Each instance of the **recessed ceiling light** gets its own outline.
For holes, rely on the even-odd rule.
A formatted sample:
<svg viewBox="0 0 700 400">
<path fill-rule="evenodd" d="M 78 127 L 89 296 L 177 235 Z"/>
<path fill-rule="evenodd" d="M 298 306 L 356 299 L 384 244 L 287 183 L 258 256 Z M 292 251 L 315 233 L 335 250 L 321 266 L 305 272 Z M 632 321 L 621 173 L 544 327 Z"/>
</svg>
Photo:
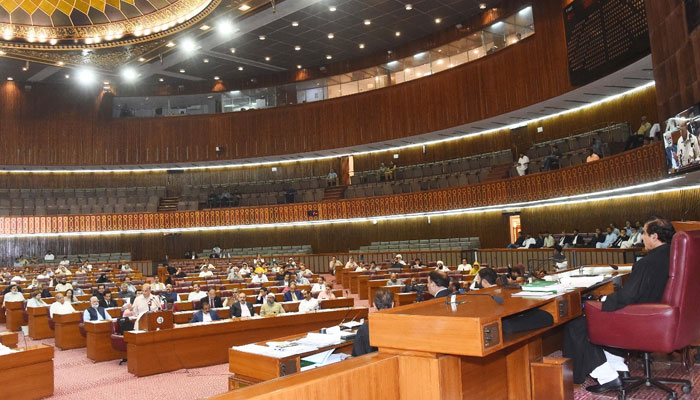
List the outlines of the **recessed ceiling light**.
<svg viewBox="0 0 700 400">
<path fill-rule="evenodd" d="M 173 42 L 171 41 L 167 43 L 166 46 L 167 47 L 174 47 L 176 44 Z"/>
<path fill-rule="evenodd" d="M 164 82 L 164 78 L 159 78 L 159 82 Z"/>
<path fill-rule="evenodd" d="M 371 20 L 367 19 L 364 20 L 364 25 L 366 25 L 366 26 L 371 24 Z"/>
<path fill-rule="evenodd" d="M 239 66 L 238 69 L 239 71 L 243 71 L 245 69 L 241 66 Z"/>
<path fill-rule="evenodd" d="M 204 58 L 203 61 L 205 63 L 209 63 L 209 59 L 208 58 Z"/>
<path fill-rule="evenodd" d="M 335 12 L 337 9 L 337 7 L 335 6 L 329 6 L 329 11 L 331 12 Z"/>
<path fill-rule="evenodd" d="M 401 36 L 401 32 L 400 31 L 396 31 L 395 34 L 396 38 L 397 37 Z"/>
<path fill-rule="evenodd" d="M 326 55 L 326 59 L 330 60 L 331 58 L 332 60 L 332 55 Z"/>
<path fill-rule="evenodd" d="M 266 36 L 264 35 L 260 35 L 259 38 L 259 40 L 265 40 L 266 38 Z"/>
<path fill-rule="evenodd" d="M 414 9 L 413 8 L 412 4 L 406 4 L 405 7 L 405 9 L 410 11 L 410 10 Z"/>
<path fill-rule="evenodd" d="M 439 24 L 443 21 L 442 20 L 441 18 L 437 18 L 433 21 L 437 24 Z"/>
<path fill-rule="evenodd" d="M 270 61 L 271 58 L 268 56 L 266 56 L 265 59 L 265 61 Z"/>
<path fill-rule="evenodd" d="M 193 52 L 198 49 L 196 48 L 198 47 L 194 40 L 193 40 L 189 38 L 185 38 L 181 43 L 182 47 L 183 50 L 187 52 Z"/>
<path fill-rule="evenodd" d="M 297 65 L 297 69 L 301 69 L 302 67 L 302 65 Z"/>
<path fill-rule="evenodd" d="M 234 27 L 231 21 L 227 19 L 222 19 L 216 22 L 216 29 L 219 34 L 225 36 L 230 34 L 234 31 Z"/>
<path fill-rule="evenodd" d="M 57 65 L 62 66 L 64 65 L 64 62 L 60 61 L 59 62 L 58 60 Z"/>
<path fill-rule="evenodd" d="M 486 9 L 487 5 L 484 3 L 480 3 L 479 8 L 483 10 L 484 9 Z"/>
<path fill-rule="evenodd" d="M 146 61 L 144 57 L 139 57 L 138 60 L 139 62 L 143 62 Z"/>
<path fill-rule="evenodd" d="M 22 71 L 25 71 L 25 73 L 28 69 L 26 66 L 24 67 L 22 67 Z"/>
<path fill-rule="evenodd" d="M 250 9 L 251 7 L 249 5 L 245 4 L 243 5 L 241 5 L 238 9 L 242 11 L 246 11 Z"/>
<path fill-rule="evenodd" d="M 361 43 L 357 46 L 361 49 L 364 49 L 365 48 L 365 44 L 363 43 Z"/>
<path fill-rule="evenodd" d="M 14 80 L 13 77 L 7 77 L 8 82 L 9 81 L 13 81 Z"/>
<path fill-rule="evenodd" d="M 178 71 L 182 74 L 183 74 L 187 71 L 185 69 L 181 69 Z"/>
<path fill-rule="evenodd" d="M 235 54 L 236 50 L 235 48 L 230 48 L 230 52 L 233 54 Z"/>
<path fill-rule="evenodd" d="M 49 43 L 52 45 L 56 45 L 58 41 L 57 39 L 53 38 L 49 40 Z"/>
<path fill-rule="evenodd" d="M 332 33 L 330 33 L 327 35 L 328 39 L 332 39 L 334 38 L 334 34 Z"/>
<path fill-rule="evenodd" d="M 69 79 L 71 77 L 69 76 L 71 75 L 67 74 L 63 77 L 65 77 L 65 79 Z"/>
<path fill-rule="evenodd" d="M 218 80 L 216 81 L 220 80 L 220 77 L 219 76 L 214 76 L 214 80 Z"/>
<path fill-rule="evenodd" d="M 292 24 L 293 27 L 297 27 L 299 26 L 299 22 L 297 21 L 293 21 Z"/>
<path fill-rule="evenodd" d="M 296 51 L 300 51 L 301 50 L 301 46 L 298 45 L 294 47 L 295 52 Z"/>
<path fill-rule="evenodd" d="M 122 71 L 122 78 L 128 82 L 131 82 L 135 80 L 138 76 L 138 74 L 135 69 L 131 68 L 132 67 L 128 67 L 123 70 Z M 109 83 L 104 83 L 107 84 Z"/>
<path fill-rule="evenodd" d="M 3 39 L 7 41 L 11 40 L 13 37 L 13 31 L 9 29 L 6 29 L 3 33 Z"/>
<path fill-rule="evenodd" d="M 205 24 L 203 25 L 198 29 L 205 31 L 210 29 L 210 26 L 209 26 Z"/>
<path fill-rule="evenodd" d="M 4 51 L 0 50 L 0 55 L 5 55 L 6 53 Z"/>
</svg>

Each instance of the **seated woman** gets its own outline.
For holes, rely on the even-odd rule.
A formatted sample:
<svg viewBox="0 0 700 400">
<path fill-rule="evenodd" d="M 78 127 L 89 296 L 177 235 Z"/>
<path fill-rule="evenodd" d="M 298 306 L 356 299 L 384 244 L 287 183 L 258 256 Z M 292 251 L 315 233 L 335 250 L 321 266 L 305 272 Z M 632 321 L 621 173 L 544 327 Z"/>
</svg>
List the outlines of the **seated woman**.
<svg viewBox="0 0 700 400">
<path fill-rule="evenodd" d="M 38 290 L 34 290 L 31 294 L 31 296 L 27 303 L 27 307 L 45 307 L 49 305 L 42 300 L 41 296 L 41 292 Z"/>
<path fill-rule="evenodd" d="M 332 286 L 330 283 L 326 283 L 323 288 L 318 294 L 317 296 L 317 300 L 335 299 L 336 297 L 332 292 Z"/>
</svg>

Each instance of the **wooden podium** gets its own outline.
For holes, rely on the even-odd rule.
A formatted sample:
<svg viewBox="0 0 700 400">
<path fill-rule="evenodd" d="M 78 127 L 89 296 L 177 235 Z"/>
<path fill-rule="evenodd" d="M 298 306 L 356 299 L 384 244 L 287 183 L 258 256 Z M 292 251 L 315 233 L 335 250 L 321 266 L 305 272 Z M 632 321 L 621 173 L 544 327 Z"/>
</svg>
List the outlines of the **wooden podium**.
<svg viewBox="0 0 700 400">
<path fill-rule="evenodd" d="M 154 331 L 166 329 L 172 329 L 174 325 L 174 321 L 173 312 L 168 310 L 163 311 L 151 312 L 144 313 L 139 319 L 139 330 L 146 331 Z"/>
<path fill-rule="evenodd" d="M 86 347 L 86 338 L 82 336 L 79 329 L 79 325 L 82 321 L 82 312 L 73 312 L 75 313 L 63 314 L 54 314 L 53 318 L 55 326 L 54 332 L 55 336 L 55 346 L 60 349 L 63 350 Z"/>
<path fill-rule="evenodd" d="M 21 326 L 25 325 L 24 318 L 24 301 L 16 301 L 14 302 L 5 302 L 6 314 L 6 326 L 7 330 L 12 331 L 20 331 Z"/>
<path fill-rule="evenodd" d="M 50 338 L 54 337 L 54 330 L 51 329 L 49 325 L 49 307 L 28 307 L 27 310 L 28 316 L 29 336 L 35 340 Z"/>
</svg>

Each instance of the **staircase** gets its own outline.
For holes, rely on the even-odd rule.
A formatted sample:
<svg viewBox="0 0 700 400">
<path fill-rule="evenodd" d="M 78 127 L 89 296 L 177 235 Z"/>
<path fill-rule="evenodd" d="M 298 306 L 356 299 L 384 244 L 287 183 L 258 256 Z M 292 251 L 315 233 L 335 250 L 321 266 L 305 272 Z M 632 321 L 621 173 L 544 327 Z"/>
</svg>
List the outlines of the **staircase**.
<svg viewBox="0 0 700 400">
<path fill-rule="evenodd" d="M 344 193 L 347 186 L 332 186 L 330 187 L 326 187 L 325 189 L 323 201 L 327 201 L 338 200 L 344 198 Z"/>
<path fill-rule="evenodd" d="M 175 211 L 177 211 L 179 197 L 164 197 L 160 199 L 158 207 L 158 212 Z"/>
<path fill-rule="evenodd" d="M 501 179 L 508 178 L 509 171 L 512 164 L 504 164 L 502 165 L 494 166 L 489 173 L 482 182 L 496 181 Z"/>
</svg>

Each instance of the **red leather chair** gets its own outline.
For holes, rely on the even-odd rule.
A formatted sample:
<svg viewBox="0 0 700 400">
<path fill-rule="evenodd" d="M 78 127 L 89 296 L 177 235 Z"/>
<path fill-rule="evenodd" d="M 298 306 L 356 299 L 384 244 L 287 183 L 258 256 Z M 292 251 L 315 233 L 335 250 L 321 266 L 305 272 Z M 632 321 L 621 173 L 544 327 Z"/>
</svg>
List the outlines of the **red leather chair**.
<svg viewBox="0 0 700 400">
<path fill-rule="evenodd" d="M 110 336 L 112 348 L 117 351 L 126 352 L 127 350 L 127 344 L 124 340 L 124 336 L 119 327 L 117 318 L 111 321 L 111 334 Z M 120 365 L 128 360 L 125 358 L 119 362 L 119 366 Z"/>
<path fill-rule="evenodd" d="M 690 232 L 678 232 L 673 238 L 670 255 L 669 278 L 662 301 L 658 303 L 634 304 L 613 312 L 602 312 L 602 302 L 586 302 L 585 309 L 590 340 L 596 344 L 644 352 L 644 377 L 627 378 L 619 397 L 624 400 L 628 392 L 642 385 L 655 386 L 667 392 L 669 400 L 678 398 L 676 392 L 664 384 L 681 384 L 684 393 L 691 392 L 691 382 L 687 380 L 659 378 L 653 377 L 651 371 L 651 352 L 668 353 L 683 349 L 691 344 L 700 337 L 700 314 L 697 309 L 700 302 L 700 267 L 698 263 L 700 256 L 700 230 Z"/>
</svg>

